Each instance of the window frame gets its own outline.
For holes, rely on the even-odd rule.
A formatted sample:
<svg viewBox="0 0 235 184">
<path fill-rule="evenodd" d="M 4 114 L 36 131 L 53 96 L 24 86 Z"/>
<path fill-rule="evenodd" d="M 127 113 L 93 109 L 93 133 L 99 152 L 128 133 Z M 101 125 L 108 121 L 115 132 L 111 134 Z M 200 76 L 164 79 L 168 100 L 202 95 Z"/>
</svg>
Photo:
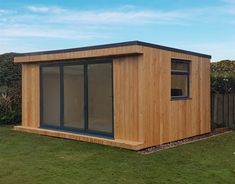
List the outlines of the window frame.
<svg viewBox="0 0 235 184">
<path fill-rule="evenodd" d="M 177 75 L 186 76 L 187 82 L 187 93 L 186 95 L 178 96 L 173 96 L 171 95 L 171 100 L 184 100 L 191 99 L 190 96 L 190 76 L 191 70 L 190 72 L 191 64 L 191 60 L 180 59 L 172 58 L 171 61 L 171 78 L 173 74 L 174 75 Z M 174 70 L 172 69 L 172 65 L 173 63 L 180 64 L 187 64 L 187 71 L 181 70 Z M 172 87 L 172 80 L 171 83 L 170 92 L 171 94 Z"/>
<path fill-rule="evenodd" d="M 107 58 L 103 59 L 94 59 L 84 60 L 56 61 L 52 63 L 41 63 L 40 66 L 40 128 L 50 129 L 59 131 L 63 131 L 82 134 L 87 135 L 93 135 L 93 136 L 109 138 L 113 139 L 114 137 L 114 115 L 113 84 L 113 59 L 111 58 Z M 88 96 L 87 92 L 88 88 L 87 77 L 88 79 L 87 72 L 87 66 L 90 64 L 103 64 L 106 63 L 110 63 L 112 66 L 112 74 L 111 78 L 112 84 L 111 83 L 112 91 L 112 123 L 111 121 L 112 127 L 112 132 L 106 132 L 94 130 L 89 130 L 88 127 Z M 64 66 L 72 66 L 74 65 L 83 65 L 84 81 L 84 89 L 83 87 L 84 93 L 84 127 L 83 129 L 66 127 L 64 125 Z M 43 71 L 42 73 L 43 67 L 55 67 L 55 66 L 59 67 L 60 75 L 60 125 L 58 126 L 52 126 L 47 124 L 47 122 L 43 122 Z"/>
</svg>

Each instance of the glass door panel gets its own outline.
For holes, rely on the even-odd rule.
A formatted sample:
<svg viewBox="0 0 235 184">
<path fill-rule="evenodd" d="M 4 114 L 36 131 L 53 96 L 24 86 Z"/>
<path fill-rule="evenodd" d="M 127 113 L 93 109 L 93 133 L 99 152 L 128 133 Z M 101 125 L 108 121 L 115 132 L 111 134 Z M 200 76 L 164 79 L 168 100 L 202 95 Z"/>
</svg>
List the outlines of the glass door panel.
<svg viewBox="0 0 235 184">
<path fill-rule="evenodd" d="M 110 133 L 112 133 L 112 78 L 112 63 L 103 63 L 101 64 L 88 64 L 88 72 L 87 70 L 88 78 L 88 130 L 100 131 Z"/>
<path fill-rule="evenodd" d="M 64 66 L 64 118 L 64 127 L 82 129 L 84 129 L 84 66 L 82 65 L 73 65 L 69 66 Z"/>
<path fill-rule="evenodd" d="M 42 80 L 42 107 L 42 121 L 44 125 L 52 126 L 55 127 L 59 127 L 60 125 L 60 68 L 56 66 L 54 67 L 43 67 L 41 72 L 42 76 L 41 80 Z"/>
</svg>

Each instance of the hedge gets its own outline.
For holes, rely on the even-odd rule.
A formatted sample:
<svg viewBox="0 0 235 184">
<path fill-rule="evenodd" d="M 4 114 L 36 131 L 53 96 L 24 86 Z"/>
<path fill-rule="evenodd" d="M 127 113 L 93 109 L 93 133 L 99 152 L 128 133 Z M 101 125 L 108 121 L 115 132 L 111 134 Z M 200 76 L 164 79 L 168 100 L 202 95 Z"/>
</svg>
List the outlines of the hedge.
<svg viewBox="0 0 235 184">
<path fill-rule="evenodd" d="M 21 118 L 21 66 L 13 63 L 14 56 L 17 54 L 13 53 L 8 53 L 10 54 L 6 54 L 0 55 L 0 124 L 11 123 L 16 123 L 20 122 Z"/>
<path fill-rule="evenodd" d="M 211 91 L 212 93 L 221 94 L 228 94 L 235 93 L 235 61 L 227 60 L 222 60 L 224 61 L 216 62 L 212 62 L 211 65 Z"/>
</svg>

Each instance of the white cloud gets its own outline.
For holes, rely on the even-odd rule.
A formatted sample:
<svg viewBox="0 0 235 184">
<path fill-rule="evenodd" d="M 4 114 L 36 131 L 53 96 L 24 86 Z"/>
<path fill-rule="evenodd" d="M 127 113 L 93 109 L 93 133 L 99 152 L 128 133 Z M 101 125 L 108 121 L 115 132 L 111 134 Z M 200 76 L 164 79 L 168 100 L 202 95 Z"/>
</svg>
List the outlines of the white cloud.
<svg viewBox="0 0 235 184">
<path fill-rule="evenodd" d="M 43 21 L 50 22 L 78 24 L 113 24 L 129 24 L 134 25 L 132 24 L 154 23 L 167 24 L 171 23 L 173 24 L 182 23 L 191 16 L 193 10 L 188 11 L 187 14 L 183 11 L 175 10 L 171 11 L 151 10 L 136 10 L 135 6 L 131 5 L 124 5 L 115 9 L 109 10 L 103 10 L 81 11 L 69 9 L 66 9 L 54 6 L 40 6 L 32 5 L 25 8 L 30 11 L 32 11 L 30 15 L 34 17 L 36 15 L 33 13 L 42 13 L 43 17 Z"/>
<path fill-rule="evenodd" d="M 222 2 L 229 4 L 231 4 L 235 5 L 235 0 L 222 0 Z"/>
<path fill-rule="evenodd" d="M 36 45 L 32 43 L 26 42 L 23 44 L 22 43 L 20 40 L 11 39 L 7 38 L 0 38 L 0 53 L 17 52 L 15 51 L 19 52 L 23 52 L 22 53 L 27 51 L 28 52 L 40 50 L 36 47 Z"/>
<path fill-rule="evenodd" d="M 161 23 L 165 22 L 165 21 L 169 23 L 170 22 L 174 23 L 180 19 L 184 19 L 184 15 L 182 13 L 178 12 L 171 12 L 149 11 L 131 11 L 127 12 L 119 11 L 82 11 L 80 12 L 68 12 L 62 15 L 57 15 L 53 17 L 54 16 L 50 17 L 55 21 L 60 22 L 66 23 L 64 22 L 70 23 L 81 24 L 79 23 L 85 24 L 83 23 L 90 24 L 128 24 L 140 24 L 154 22 L 161 22 Z"/>
<path fill-rule="evenodd" d="M 0 14 L 4 14 L 8 12 L 7 11 L 3 9 L 0 9 Z"/>
<path fill-rule="evenodd" d="M 216 20 L 220 14 L 227 14 L 235 12 L 235 5 L 233 10 L 231 5 L 229 9 L 227 5 L 233 3 L 235 0 L 222 0 L 226 1 L 225 6 L 218 7 L 214 7 L 194 8 L 188 9 L 166 10 L 168 11 L 146 9 L 138 10 L 135 6 L 131 5 L 124 5 L 115 9 L 109 10 L 80 11 L 71 9 L 65 9 L 57 6 L 53 6 L 33 5 L 24 7 L 29 11 L 24 11 L 19 8 L 20 13 L 13 13 L 6 16 L 0 16 L 0 24 L 3 23 L 8 22 L 8 24 L 17 24 L 40 25 L 47 27 L 58 26 L 76 26 L 77 29 L 79 25 L 81 28 L 85 26 L 103 27 L 104 26 L 118 26 L 116 27 L 125 26 L 140 26 L 157 25 L 155 24 L 164 25 L 191 25 L 199 22 L 206 21 Z M 7 10 L 0 10 L 0 15 L 7 12 Z"/>
<path fill-rule="evenodd" d="M 34 17 L 40 22 L 47 23 L 51 23 L 85 25 L 137 25 L 159 24 L 164 25 L 189 25 L 197 22 L 215 20 L 222 14 L 235 14 L 235 6 L 227 5 L 232 3 L 227 3 L 223 6 L 219 6 L 198 8 L 194 8 L 171 10 L 166 11 L 160 10 L 150 10 L 152 9 L 138 10 L 134 5 L 124 5 L 115 9 L 109 10 L 99 10 L 85 11 L 81 11 L 70 9 L 66 9 L 54 6 L 27 6 L 26 8 L 31 11 L 30 17 Z M 42 16 L 39 15 L 42 14 Z"/>
<path fill-rule="evenodd" d="M 224 2 L 224 7 L 220 7 L 220 8 L 222 11 L 222 12 L 226 14 L 235 15 L 235 0 L 222 0 L 223 4 Z"/>
<path fill-rule="evenodd" d="M 217 61 L 225 59 L 235 59 L 235 53 L 233 49 L 230 48 L 234 48 L 235 38 L 231 38 L 231 40 L 229 41 L 216 41 L 208 43 L 204 42 L 205 43 L 191 44 L 184 44 L 187 45 L 187 49 L 209 54 L 212 55 L 212 61 Z"/>
<path fill-rule="evenodd" d="M 119 28 L 121 26 L 127 26 L 136 25 L 134 26 L 157 24 L 177 24 L 183 23 L 182 19 L 186 16 L 182 12 L 174 11 L 154 11 L 150 10 L 134 11 L 134 6 L 124 6 L 115 10 L 76 11 L 53 6 L 37 6 L 34 5 L 25 7 L 29 11 L 23 11 L 20 9 L 16 12 L 10 12 L 6 10 L 1 10 L 0 12 L 4 13 L 8 12 L 8 16 L 0 16 L 0 37 L 11 38 L 39 38 L 47 38 L 70 39 L 76 39 L 78 40 L 85 39 L 108 38 L 115 28 Z M 113 30 L 109 30 L 111 26 Z M 106 29 L 106 32 L 102 31 Z"/>
<path fill-rule="evenodd" d="M 132 5 L 124 5 L 114 9 L 83 11 L 72 9 L 66 9 L 56 6 L 31 5 L 23 8 L 19 8 L 15 11 L 10 10 L 0 9 L 0 47 L 10 48 L 9 44 L 12 43 L 12 46 L 18 46 L 12 41 L 15 39 L 40 38 L 52 39 L 59 40 L 57 39 L 76 40 L 106 39 L 117 36 L 120 30 L 125 32 L 125 28 L 133 29 L 137 28 L 146 29 L 164 25 L 171 26 L 195 26 L 195 24 L 201 25 L 206 23 L 223 21 L 226 24 L 234 22 L 235 8 L 235 0 L 220 0 L 224 3 L 222 6 L 182 9 L 171 10 L 149 9 L 139 9 Z M 234 45 L 231 43 L 220 43 L 193 45 L 188 49 L 211 53 L 215 58 L 219 58 L 220 56 L 233 55 L 231 49 Z M 8 44 L 6 40 L 1 41 L 1 38 L 12 39 Z M 224 19 L 224 15 L 230 17 Z"/>
<path fill-rule="evenodd" d="M 125 5 L 124 5 L 118 8 L 120 10 L 125 10 L 126 11 L 131 10 L 135 10 L 136 8 L 136 6 L 131 4 L 127 4 Z"/>
<path fill-rule="evenodd" d="M 55 14 L 60 13 L 61 13 L 65 10 L 59 7 L 53 6 L 52 7 L 46 6 L 28 6 L 25 8 L 35 13 L 57 13 Z"/>
<path fill-rule="evenodd" d="M 104 36 L 100 35 L 97 33 L 91 33 L 83 31 L 64 29 L 59 29 L 41 26 L 20 25 L 12 25 L 10 26 L 6 26 L 1 29 L 0 30 L 0 34 L 2 37 L 9 38 L 27 38 L 31 37 L 48 38 L 69 39 L 89 39 L 100 38 L 104 38 Z"/>
<path fill-rule="evenodd" d="M 1 18 L 1 17 L 8 16 L 10 16 L 14 14 L 15 12 L 16 14 L 16 11 L 7 9 L 0 9 L 0 20 Z"/>
</svg>

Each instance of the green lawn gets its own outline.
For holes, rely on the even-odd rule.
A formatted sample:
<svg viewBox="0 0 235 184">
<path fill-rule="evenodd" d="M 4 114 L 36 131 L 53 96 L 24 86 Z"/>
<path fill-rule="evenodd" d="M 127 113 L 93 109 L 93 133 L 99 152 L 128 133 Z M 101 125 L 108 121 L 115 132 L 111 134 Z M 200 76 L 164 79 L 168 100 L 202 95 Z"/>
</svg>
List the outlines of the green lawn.
<svg viewBox="0 0 235 184">
<path fill-rule="evenodd" d="M 11 183 L 17 184 L 24 183 L 61 184 L 59 183 L 71 184 L 90 183 L 101 184 L 119 183 L 123 184 L 127 183 L 132 184 L 151 183 L 204 183 L 208 184 L 223 183 L 235 183 L 235 132 L 229 133 L 216 137 L 166 150 L 147 155 L 141 155 L 133 151 L 105 146 L 70 140 L 49 137 L 32 134 L 13 131 L 10 126 L 0 126 L 0 184 L 6 184 Z"/>
</svg>

